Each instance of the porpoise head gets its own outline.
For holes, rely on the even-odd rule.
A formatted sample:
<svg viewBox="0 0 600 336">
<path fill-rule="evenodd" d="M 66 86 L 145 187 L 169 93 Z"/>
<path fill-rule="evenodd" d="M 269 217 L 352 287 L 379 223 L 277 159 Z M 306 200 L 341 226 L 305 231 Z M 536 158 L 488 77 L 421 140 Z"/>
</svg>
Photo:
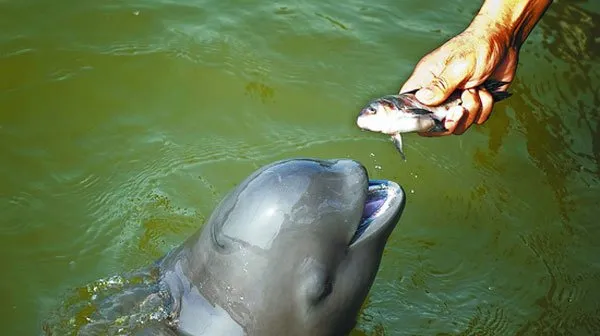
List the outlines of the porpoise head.
<svg viewBox="0 0 600 336">
<path fill-rule="evenodd" d="M 391 181 L 369 180 L 366 169 L 356 161 L 344 159 L 336 160 L 292 159 L 275 162 L 259 169 L 242 182 L 224 198 L 214 211 L 200 234 L 190 237 L 184 250 L 183 272 L 208 302 L 225 310 L 247 335 L 346 335 L 355 325 L 357 316 L 375 278 L 387 239 L 397 223 L 405 205 L 405 193 L 399 185 Z"/>
</svg>

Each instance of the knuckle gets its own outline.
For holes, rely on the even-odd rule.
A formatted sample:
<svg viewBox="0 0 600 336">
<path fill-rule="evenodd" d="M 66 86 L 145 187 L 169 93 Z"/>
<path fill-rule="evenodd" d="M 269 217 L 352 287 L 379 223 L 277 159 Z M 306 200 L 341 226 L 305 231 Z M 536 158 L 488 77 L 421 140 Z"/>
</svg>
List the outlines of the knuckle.
<svg viewBox="0 0 600 336">
<path fill-rule="evenodd" d="M 448 82 L 445 78 L 440 76 L 441 77 L 435 77 L 433 85 L 439 88 L 443 91 L 446 91 L 448 88 L 449 87 Z"/>
</svg>

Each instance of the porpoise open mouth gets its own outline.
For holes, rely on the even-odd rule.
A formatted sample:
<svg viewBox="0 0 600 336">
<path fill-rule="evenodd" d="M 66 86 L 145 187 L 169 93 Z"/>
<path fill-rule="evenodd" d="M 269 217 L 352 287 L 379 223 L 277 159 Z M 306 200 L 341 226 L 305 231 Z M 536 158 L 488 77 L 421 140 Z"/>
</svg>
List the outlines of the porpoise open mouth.
<svg viewBox="0 0 600 336">
<path fill-rule="evenodd" d="M 365 201 L 363 213 L 359 224 L 355 234 L 350 243 L 351 244 L 361 237 L 361 236 L 373 222 L 373 221 L 384 213 L 390 208 L 390 204 L 395 196 L 398 195 L 398 187 L 392 182 L 385 180 L 369 180 L 368 187 L 367 196 Z"/>
</svg>

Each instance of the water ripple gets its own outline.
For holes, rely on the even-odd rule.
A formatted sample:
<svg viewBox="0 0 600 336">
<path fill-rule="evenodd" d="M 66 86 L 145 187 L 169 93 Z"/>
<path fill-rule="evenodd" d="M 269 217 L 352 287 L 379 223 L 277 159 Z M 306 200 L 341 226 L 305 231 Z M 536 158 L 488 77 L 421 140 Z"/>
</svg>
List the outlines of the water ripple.
<svg viewBox="0 0 600 336">
<path fill-rule="evenodd" d="M 0 196 L 0 204 L 4 204 L 3 208 L 0 212 L 2 212 L 4 217 L 0 226 L 0 233 L 4 235 L 12 235 L 20 233 L 27 227 L 24 226 L 30 227 L 32 223 L 28 223 L 22 220 L 19 214 L 26 211 L 34 211 L 34 209 L 39 208 L 41 204 L 41 200 L 36 196 L 26 191 L 21 191 L 17 194 L 4 197 L 4 201 Z"/>
<path fill-rule="evenodd" d="M 108 278 L 97 280 L 68 292 L 60 306 L 50 314 L 48 318 L 43 321 L 42 328 L 44 335 L 113 335 L 134 334 L 136 330 L 153 323 L 159 323 L 168 317 L 168 304 L 166 296 L 159 289 L 157 285 L 158 273 L 155 268 L 147 268 L 142 270 Z"/>
<path fill-rule="evenodd" d="M 498 307 L 478 307 L 474 315 L 469 322 L 467 329 L 459 334 L 460 336 L 475 335 L 479 336 L 490 335 L 488 336 L 497 335 L 506 335 L 510 334 L 510 326 L 509 322 L 510 316 L 508 317 L 505 309 Z"/>
<path fill-rule="evenodd" d="M 571 240 L 563 238 L 557 241 L 555 234 L 551 236 L 543 233 L 539 233 L 523 238 L 525 243 L 542 262 L 547 269 L 547 276 L 545 280 L 547 292 L 535 302 L 541 311 L 537 318 L 525 324 L 517 334 L 524 335 L 533 332 L 537 334 L 544 333 L 551 331 L 569 335 L 593 330 L 600 325 L 600 305 L 592 295 L 600 278 L 600 268 L 586 265 L 590 270 L 576 273 L 575 269 L 584 269 L 573 264 L 574 260 L 568 257 L 575 254 L 579 246 Z"/>
</svg>

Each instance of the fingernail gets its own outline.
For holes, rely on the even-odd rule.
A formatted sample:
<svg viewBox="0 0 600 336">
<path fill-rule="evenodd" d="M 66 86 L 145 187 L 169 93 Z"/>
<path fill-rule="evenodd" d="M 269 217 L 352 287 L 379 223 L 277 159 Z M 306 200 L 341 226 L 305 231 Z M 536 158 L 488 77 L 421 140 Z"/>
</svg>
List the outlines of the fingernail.
<svg viewBox="0 0 600 336">
<path fill-rule="evenodd" d="M 422 90 L 417 91 L 416 95 L 417 99 L 418 99 L 425 102 L 425 101 L 429 101 L 433 99 L 434 95 L 434 93 L 431 89 L 427 88 L 420 89 Z"/>
</svg>

